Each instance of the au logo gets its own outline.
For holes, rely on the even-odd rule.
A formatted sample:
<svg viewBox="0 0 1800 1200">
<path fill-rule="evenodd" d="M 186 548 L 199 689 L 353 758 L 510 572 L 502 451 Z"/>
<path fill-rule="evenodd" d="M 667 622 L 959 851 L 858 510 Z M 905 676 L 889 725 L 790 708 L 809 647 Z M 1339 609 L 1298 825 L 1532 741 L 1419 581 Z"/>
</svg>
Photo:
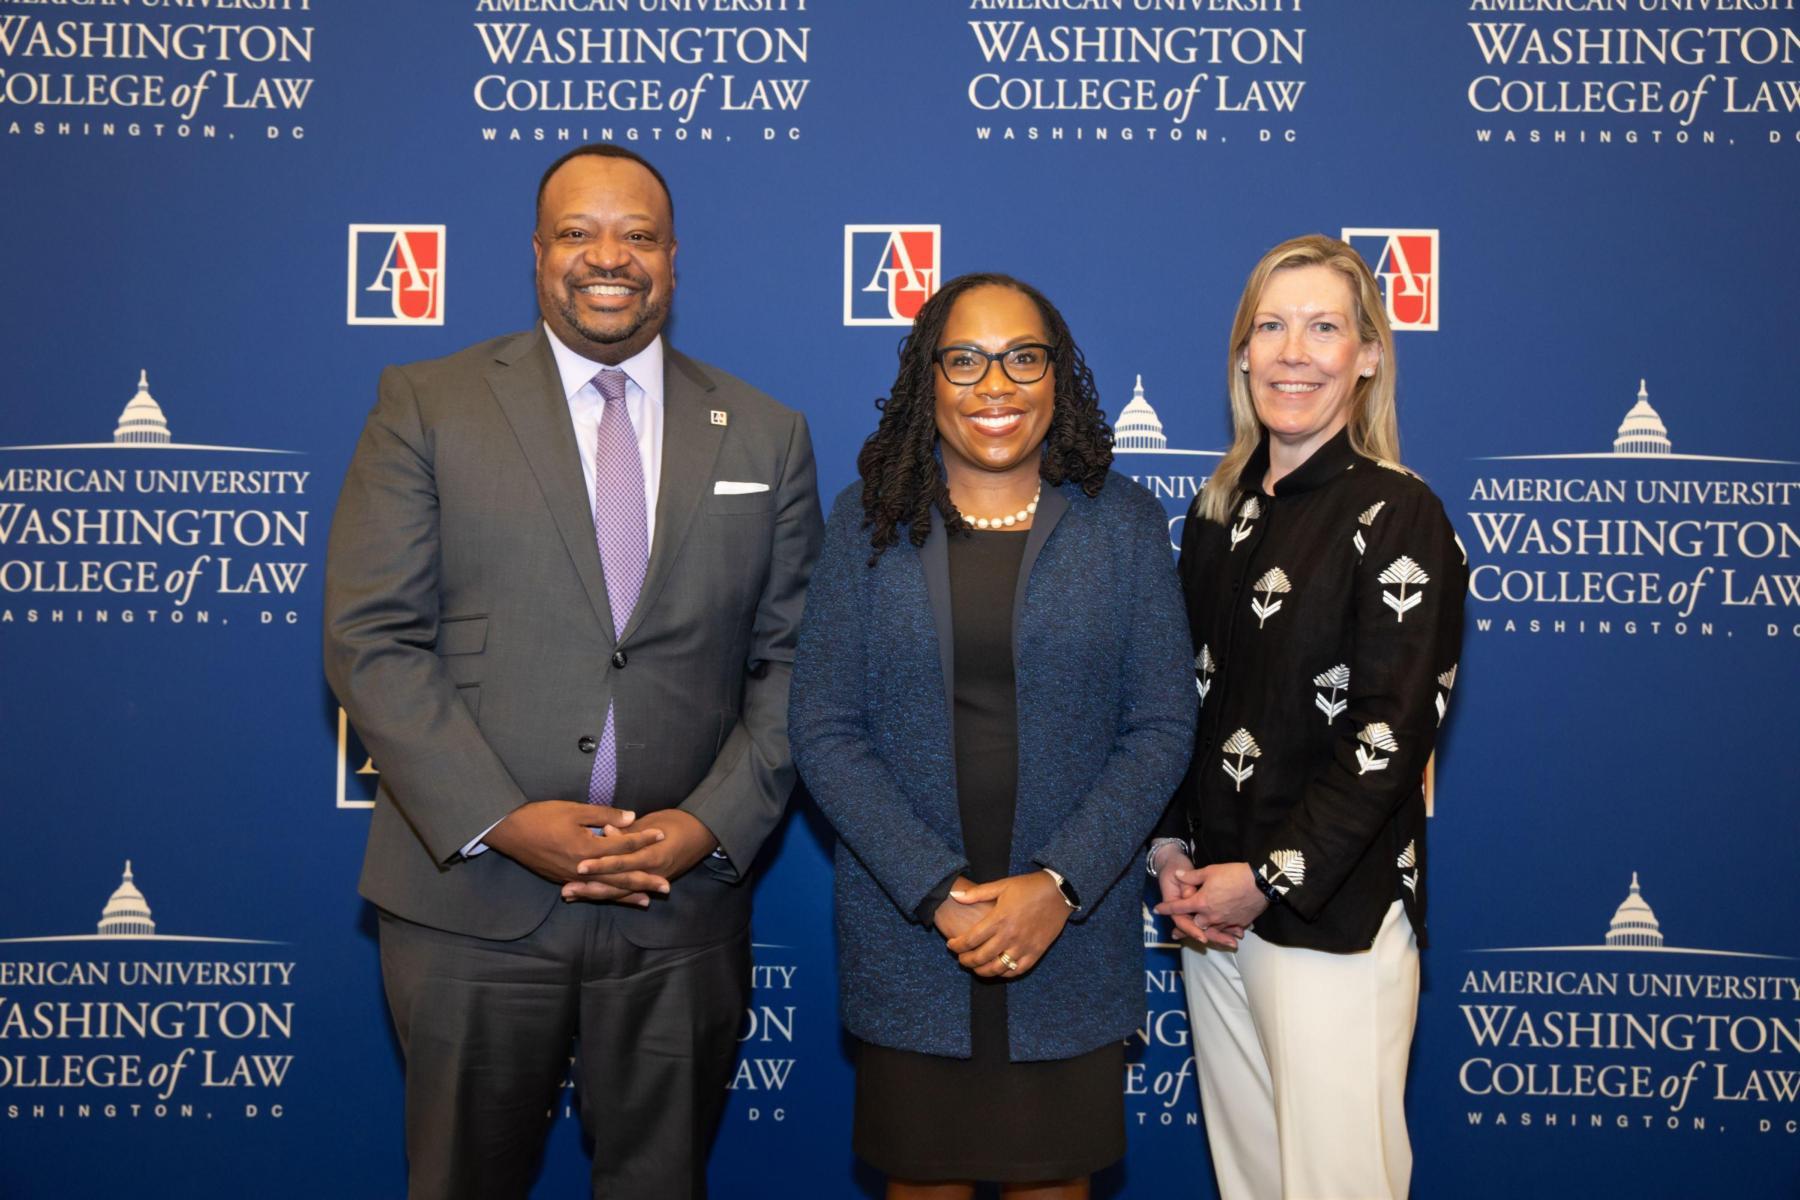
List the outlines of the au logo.
<svg viewBox="0 0 1800 1200">
<path fill-rule="evenodd" d="M 336 768 L 336 809 L 368 809 L 374 807 L 381 776 L 371 756 L 351 726 L 345 710 L 340 706 L 337 710 Z"/>
<path fill-rule="evenodd" d="M 349 225 L 347 323 L 353 325 L 443 325 L 444 318 L 445 225 L 353 224 Z"/>
<path fill-rule="evenodd" d="M 844 322 L 845 326 L 910 325 L 923 304 L 937 289 L 941 281 L 941 225 L 846 225 L 844 231 Z"/>
<path fill-rule="evenodd" d="M 1436 331 L 1439 327 L 1440 262 L 1438 229 L 1344 228 L 1341 235 L 1370 266 L 1383 291 L 1388 318 L 1395 331 Z"/>
</svg>

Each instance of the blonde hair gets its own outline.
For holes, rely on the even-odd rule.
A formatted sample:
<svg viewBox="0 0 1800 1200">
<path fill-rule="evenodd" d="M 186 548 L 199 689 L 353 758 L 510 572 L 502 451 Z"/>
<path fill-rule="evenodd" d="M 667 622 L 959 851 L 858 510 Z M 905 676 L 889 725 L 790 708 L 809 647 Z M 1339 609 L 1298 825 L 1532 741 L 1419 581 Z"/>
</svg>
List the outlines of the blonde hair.
<svg viewBox="0 0 1800 1200">
<path fill-rule="evenodd" d="M 1240 495 L 1239 476 L 1264 436 L 1245 374 L 1237 366 L 1246 349 L 1262 293 L 1275 271 L 1321 265 L 1337 271 L 1350 283 L 1357 309 L 1355 319 L 1361 344 L 1378 343 L 1381 351 L 1373 376 L 1355 380 L 1347 426 L 1351 448 L 1359 454 L 1399 467 L 1399 458 L 1393 337 L 1380 290 L 1368 265 L 1348 243 L 1320 234 L 1310 234 L 1281 243 L 1266 253 L 1250 273 L 1233 320 L 1227 354 L 1228 392 L 1234 431 L 1233 442 L 1202 489 L 1199 510 L 1202 518 L 1226 523 Z"/>
</svg>

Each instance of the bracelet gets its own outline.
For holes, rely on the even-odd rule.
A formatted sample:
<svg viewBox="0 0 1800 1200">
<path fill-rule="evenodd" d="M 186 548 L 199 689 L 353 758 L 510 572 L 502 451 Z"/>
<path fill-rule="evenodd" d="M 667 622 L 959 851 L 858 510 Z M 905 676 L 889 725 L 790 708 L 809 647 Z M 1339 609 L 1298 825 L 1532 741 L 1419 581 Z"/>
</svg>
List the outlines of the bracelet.
<svg viewBox="0 0 1800 1200">
<path fill-rule="evenodd" d="M 1152 878 L 1159 877 L 1155 858 L 1162 847 L 1170 845 L 1178 846 L 1191 860 L 1193 856 L 1192 848 L 1186 840 L 1178 837 L 1158 837 L 1150 842 L 1146 858 L 1146 872 Z"/>
<path fill-rule="evenodd" d="M 1075 889 L 1062 874 L 1050 867 L 1042 867 L 1043 872 L 1050 876 L 1058 889 L 1059 893 L 1071 912 L 1079 911 L 1081 906 Z"/>
<path fill-rule="evenodd" d="M 1257 888 L 1264 896 L 1271 907 L 1279 905 L 1283 899 L 1282 893 L 1278 888 L 1263 877 L 1256 869 L 1252 867 L 1252 878 Z"/>
</svg>

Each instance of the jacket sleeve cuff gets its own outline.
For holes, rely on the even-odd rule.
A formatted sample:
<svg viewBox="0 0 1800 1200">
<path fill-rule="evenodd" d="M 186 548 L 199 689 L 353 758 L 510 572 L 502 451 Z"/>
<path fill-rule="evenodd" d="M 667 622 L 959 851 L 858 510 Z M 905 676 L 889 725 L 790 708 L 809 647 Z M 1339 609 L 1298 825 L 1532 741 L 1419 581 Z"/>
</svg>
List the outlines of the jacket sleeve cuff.
<svg viewBox="0 0 1800 1200">
<path fill-rule="evenodd" d="M 1249 862 L 1252 871 L 1258 881 L 1258 887 L 1267 895 L 1271 892 L 1280 897 L 1280 902 L 1293 910 L 1304 919 L 1311 920 L 1317 915 L 1317 905 L 1313 901 L 1313 894 L 1307 891 L 1307 860 L 1303 850 L 1291 848 L 1274 848 L 1261 857 L 1252 857 Z"/>
<path fill-rule="evenodd" d="M 959 870 L 953 871 L 928 893 L 924 899 L 914 910 L 914 917 L 921 924 L 930 925 L 934 920 L 936 911 L 947 901 L 956 879 L 963 873 Z"/>
</svg>

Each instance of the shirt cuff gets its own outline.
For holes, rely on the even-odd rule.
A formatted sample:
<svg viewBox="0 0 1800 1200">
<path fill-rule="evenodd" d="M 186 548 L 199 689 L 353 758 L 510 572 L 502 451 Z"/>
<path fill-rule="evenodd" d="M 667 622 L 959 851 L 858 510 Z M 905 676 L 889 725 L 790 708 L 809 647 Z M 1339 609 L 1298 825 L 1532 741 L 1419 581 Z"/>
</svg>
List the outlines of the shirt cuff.
<svg viewBox="0 0 1800 1200">
<path fill-rule="evenodd" d="M 497 820 L 482 831 L 479 835 L 464 846 L 460 853 L 465 860 L 470 859 L 488 851 L 489 849 L 484 840 L 486 835 L 501 822 Z"/>
</svg>

